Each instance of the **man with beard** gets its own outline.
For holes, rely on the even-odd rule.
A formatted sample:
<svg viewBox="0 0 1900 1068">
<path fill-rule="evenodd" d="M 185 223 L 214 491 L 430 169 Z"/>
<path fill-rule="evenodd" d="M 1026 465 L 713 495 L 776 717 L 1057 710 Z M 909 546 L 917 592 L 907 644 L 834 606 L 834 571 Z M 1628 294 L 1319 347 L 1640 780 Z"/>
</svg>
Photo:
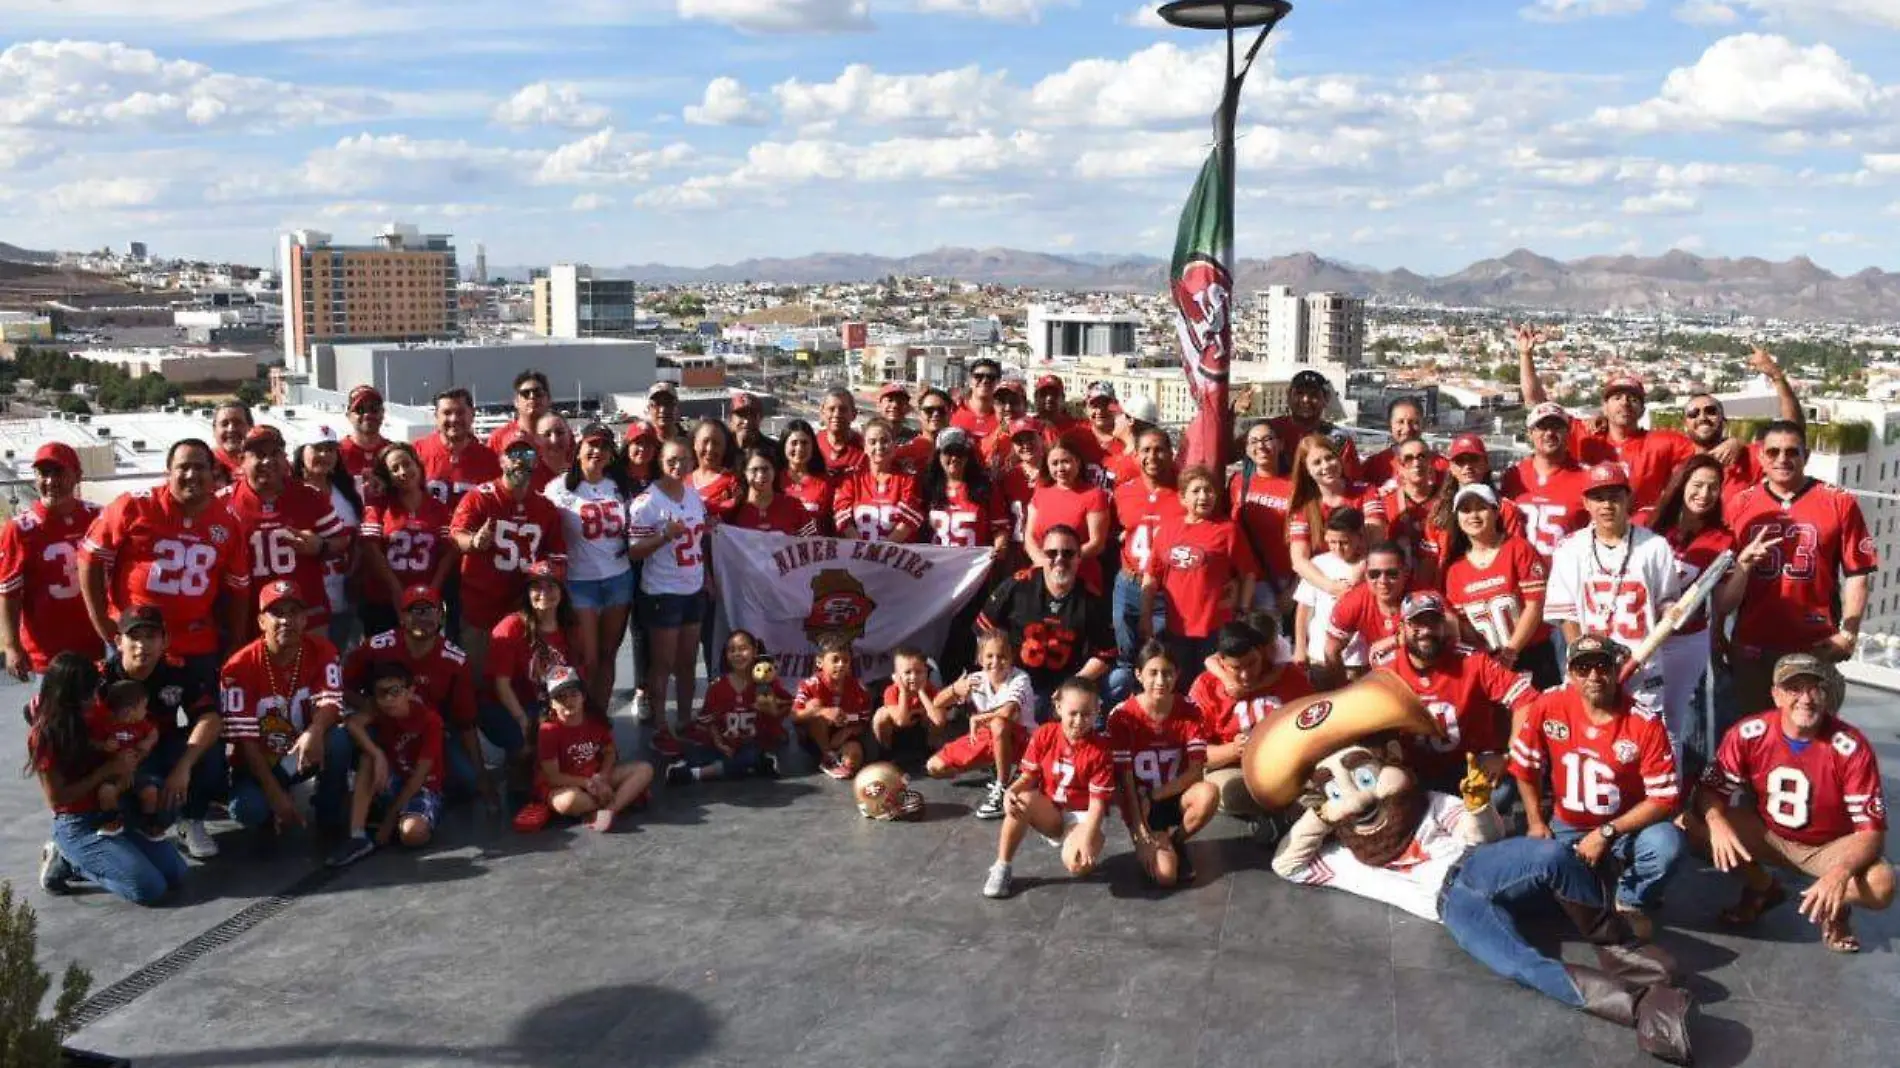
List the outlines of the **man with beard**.
<svg viewBox="0 0 1900 1068">
<path fill-rule="evenodd" d="M 736 470 L 743 467 L 742 459 L 747 449 L 760 448 L 782 457 L 779 443 L 763 433 L 761 427 L 762 407 L 757 396 L 742 390 L 733 390 L 730 397 L 728 421 L 731 445 L 726 461 L 728 467 Z"/>
<path fill-rule="evenodd" d="M 430 586 L 408 586 L 401 599 L 399 627 L 371 636 L 349 653 L 344 665 L 345 698 L 361 711 L 369 709 L 373 666 L 386 660 L 400 663 L 410 672 L 412 694 L 436 713 L 455 738 L 443 748 L 449 789 L 465 794 L 479 790 L 486 797 L 492 797 L 476 730 L 477 714 L 474 683 L 469 671 L 467 653 L 442 635 L 443 615 L 440 597 Z"/>
<path fill-rule="evenodd" d="M 1713 394 L 1701 393 L 1689 397 L 1684 406 L 1683 427 L 1698 452 L 1712 456 L 1723 464 L 1723 498 L 1725 503 L 1737 493 L 1760 480 L 1762 473 L 1758 446 L 1729 437 L 1726 413 L 1720 401 Z M 1768 378 L 1777 393 L 1777 419 L 1805 425 L 1805 415 L 1785 372 L 1768 352 L 1756 345 L 1748 358 L 1749 368 Z"/>
<path fill-rule="evenodd" d="M 1351 689 L 1288 706 L 1254 732 L 1243 755 L 1249 789 L 1258 803 L 1274 812 L 1297 800 L 1304 810 L 1277 850 L 1272 868 L 1288 881 L 1315 886 L 1331 886 L 1390 904 L 1427 920 L 1438 921 L 1468 954 L 1498 974 L 1581 1011 L 1637 1030 L 1637 1047 L 1670 1063 L 1688 1064 L 1690 994 L 1673 983 L 1674 962 L 1657 947 L 1640 944 L 1612 907 L 1600 876 L 1574 851 L 1546 838 L 1499 839 L 1502 824 L 1490 801 L 1492 781 L 1470 762 L 1458 796 L 1425 791 L 1402 761 L 1406 750 L 1391 733 L 1432 734 L 1435 726 L 1424 710 L 1391 676 L 1377 675 Z M 1518 915 L 1556 905 L 1596 949 L 1597 966 L 1567 964 L 1533 946 L 1519 930 Z"/>
<path fill-rule="evenodd" d="M 1558 404 L 1546 402 L 1532 408 L 1525 429 L 1533 454 L 1504 471 L 1499 487 L 1502 497 L 1515 503 L 1522 517 L 1523 534 L 1542 556 L 1551 556 L 1565 537 L 1587 525 L 1588 517 L 1583 506 L 1584 494 L 1589 485 L 1587 472 L 1571 453 L 1569 442 L 1570 415 Z"/>
<path fill-rule="evenodd" d="M 1488 652 L 1452 642 L 1446 603 L 1437 591 L 1423 590 L 1408 595 L 1403 602 L 1399 656 L 1392 662 L 1393 673 L 1417 695 L 1440 732 L 1435 736 L 1414 738 L 1407 762 L 1429 789 L 1450 793 L 1466 768 L 1465 758 L 1475 758 L 1487 777 L 1501 783 L 1506 769 L 1505 752 L 1517 720 L 1538 695 L 1528 675 L 1507 669 Z"/>
<path fill-rule="evenodd" d="M 1387 537 L 1401 545 L 1418 585 L 1433 586 L 1438 584 L 1437 565 L 1439 550 L 1428 531 L 1430 516 L 1436 504 L 1444 460 L 1420 437 L 1415 436 L 1399 442 L 1384 454 L 1391 458 L 1395 473 L 1384 483 L 1370 483 L 1384 488 L 1378 493 L 1387 518 Z"/>
<path fill-rule="evenodd" d="M 301 600 L 309 607 L 305 623 L 316 628 L 328 625 L 330 611 L 324 580 L 324 557 L 340 555 L 348 546 L 349 529 L 333 508 L 329 495 L 293 478 L 282 434 L 272 426 L 257 426 L 246 436 L 239 478 L 218 494 L 239 525 L 239 536 L 250 548 L 253 587 L 260 590 L 279 578 L 298 584 Z"/>
<path fill-rule="evenodd" d="M 1416 398 L 1402 397 L 1392 401 L 1388 406 L 1388 424 L 1390 445 L 1366 458 L 1362 464 L 1360 480 L 1369 486 L 1382 490 L 1388 482 L 1398 477 L 1402 469 L 1398 462 L 1398 452 L 1405 442 L 1421 436 L 1424 428 L 1424 417 L 1421 403 Z M 1434 455 L 1431 460 L 1433 481 L 1447 473 L 1449 463 L 1444 455 Z"/>
<path fill-rule="evenodd" d="M 385 417 L 385 403 L 382 394 L 374 386 L 360 385 L 353 388 L 348 395 L 345 411 L 352 430 L 338 443 L 339 457 L 347 472 L 356 479 L 359 495 L 366 499 L 374 495 L 371 491 L 371 480 L 366 477 L 380 454 L 389 443 L 380 432 Z"/>
<path fill-rule="evenodd" d="M 449 529 L 461 552 L 460 572 L 462 607 L 460 643 L 469 656 L 471 676 L 482 679 L 490 634 L 496 623 L 523 603 L 530 569 L 540 559 L 565 557 L 564 529 L 558 510 L 546 497 L 532 492 L 532 478 L 538 455 L 531 439 L 513 441 L 504 457 L 501 477 L 470 492 L 457 506 Z"/>
<path fill-rule="evenodd" d="M 1308 433 L 1330 436 L 1340 447 L 1340 461 L 1347 479 L 1356 482 L 1360 477 L 1360 462 L 1353 437 L 1323 417 L 1333 391 L 1330 381 L 1320 372 L 1308 369 L 1296 373 L 1290 383 L 1288 397 L 1289 414 L 1271 419 L 1269 423 L 1280 443 L 1277 474 L 1282 477 L 1290 477 L 1292 460 L 1297 445 Z"/>
<path fill-rule="evenodd" d="M 1072 527 L 1057 525 L 1044 533 L 1042 545 L 1047 563 L 1044 568 L 1024 570 L 998 584 L 978 616 L 979 631 L 1001 630 L 1008 633 L 1016 650 L 1017 664 L 1028 674 L 1038 699 L 1037 722 L 1045 722 L 1057 686 L 1072 677 L 1099 684 L 1114 664 L 1117 653 L 1108 603 L 1099 590 L 1089 588 L 1078 579 L 1080 536 Z"/>
</svg>

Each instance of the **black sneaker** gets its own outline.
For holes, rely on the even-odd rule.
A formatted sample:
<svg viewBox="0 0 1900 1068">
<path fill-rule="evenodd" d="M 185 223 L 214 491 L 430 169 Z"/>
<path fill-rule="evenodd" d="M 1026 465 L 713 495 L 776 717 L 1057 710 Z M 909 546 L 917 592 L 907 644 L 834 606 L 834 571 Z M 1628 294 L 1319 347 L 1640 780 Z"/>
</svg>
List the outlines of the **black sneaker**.
<svg viewBox="0 0 1900 1068">
<path fill-rule="evenodd" d="M 70 882 L 75 874 L 75 869 L 59 850 L 53 841 L 43 843 L 39 871 L 39 882 L 42 890 L 51 895 L 64 895 L 71 892 Z"/>
<path fill-rule="evenodd" d="M 668 786 L 682 786 L 692 783 L 694 779 L 690 766 L 683 760 L 677 760 L 668 765 L 665 772 L 665 781 Z"/>
<path fill-rule="evenodd" d="M 366 835 L 350 835 L 329 854 L 325 864 L 330 867 L 344 867 L 354 863 L 375 851 L 377 845 Z"/>
<path fill-rule="evenodd" d="M 1194 882 L 1196 871 L 1191 856 L 1188 842 L 1177 835 L 1173 838 L 1172 844 L 1177 860 L 1177 878 L 1176 885 L 1186 885 Z"/>
<path fill-rule="evenodd" d="M 978 819 L 989 820 L 1001 819 L 1004 814 L 1004 798 L 1007 788 L 1001 780 L 990 782 L 987 788 L 986 796 L 973 811 L 973 816 Z"/>
<path fill-rule="evenodd" d="M 775 753 L 765 752 L 761 754 L 754 772 L 761 777 L 771 779 L 778 779 L 781 775 L 778 760 Z"/>
</svg>

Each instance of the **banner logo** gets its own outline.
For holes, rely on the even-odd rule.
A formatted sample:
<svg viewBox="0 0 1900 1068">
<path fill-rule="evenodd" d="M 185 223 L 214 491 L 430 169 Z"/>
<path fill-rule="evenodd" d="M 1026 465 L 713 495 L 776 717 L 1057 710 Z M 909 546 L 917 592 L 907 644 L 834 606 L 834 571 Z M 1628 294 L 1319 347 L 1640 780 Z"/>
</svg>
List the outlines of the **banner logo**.
<svg viewBox="0 0 1900 1068">
<path fill-rule="evenodd" d="M 817 573 L 811 580 L 812 603 L 810 611 L 804 622 L 804 630 L 809 640 L 815 643 L 827 635 L 840 634 L 854 642 L 863 637 L 877 605 L 869 596 L 863 583 L 849 571 L 838 568 L 827 568 Z"/>
</svg>

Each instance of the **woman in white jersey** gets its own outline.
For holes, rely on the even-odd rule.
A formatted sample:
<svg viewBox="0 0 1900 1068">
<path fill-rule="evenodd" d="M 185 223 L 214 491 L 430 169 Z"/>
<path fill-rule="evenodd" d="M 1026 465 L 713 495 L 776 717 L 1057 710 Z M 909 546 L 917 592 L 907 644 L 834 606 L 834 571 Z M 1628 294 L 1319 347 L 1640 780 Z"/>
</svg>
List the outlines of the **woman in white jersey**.
<svg viewBox="0 0 1900 1068">
<path fill-rule="evenodd" d="M 543 493 L 561 513 L 568 554 L 568 594 L 578 619 L 574 634 L 580 661 L 594 666 L 586 682 L 590 707 L 606 711 L 613 689 L 617 654 L 625 634 L 634 594 L 634 570 L 628 556 L 628 513 L 636 493 L 616 457 L 614 431 L 601 423 L 592 423 L 583 429 L 573 461 L 562 476 L 549 483 Z"/>
<path fill-rule="evenodd" d="M 677 757 L 684 751 L 671 724 L 690 725 L 693 713 L 695 659 L 705 604 L 706 568 L 701 553 L 701 537 L 708 523 L 707 511 L 697 491 L 685 482 L 694 464 L 690 443 L 674 438 L 663 445 L 656 479 L 633 502 L 630 520 L 629 558 L 643 560 L 637 609 L 639 620 L 648 637 L 647 691 L 658 721 L 652 747 L 664 756 Z M 668 680 L 675 684 L 677 719 L 669 719 L 665 711 Z"/>
<path fill-rule="evenodd" d="M 292 459 L 292 473 L 296 479 L 326 495 L 335 512 L 352 534 L 343 552 L 326 556 L 324 563 L 325 590 L 331 613 L 327 635 L 340 652 L 349 652 L 361 634 L 361 624 L 351 591 L 358 555 L 355 534 L 362 520 L 363 506 L 356 481 L 340 463 L 339 439 L 334 429 L 326 425 L 318 425 L 302 440 Z"/>
</svg>

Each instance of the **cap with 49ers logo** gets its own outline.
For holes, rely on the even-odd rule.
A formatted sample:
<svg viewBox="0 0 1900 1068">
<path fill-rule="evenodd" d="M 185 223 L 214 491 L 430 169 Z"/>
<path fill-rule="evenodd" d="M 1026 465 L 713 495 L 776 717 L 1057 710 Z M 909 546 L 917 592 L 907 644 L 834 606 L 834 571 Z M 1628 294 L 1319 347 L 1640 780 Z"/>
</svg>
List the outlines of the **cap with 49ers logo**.
<svg viewBox="0 0 1900 1068">
<path fill-rule="evenodd" d="M 301 591 L 294 582 L 280 579 L 267 584 L 259 595 L 259 612 L 269 612 L 280 606 L 299 609 L 306 607 Z"/>
</svg>

